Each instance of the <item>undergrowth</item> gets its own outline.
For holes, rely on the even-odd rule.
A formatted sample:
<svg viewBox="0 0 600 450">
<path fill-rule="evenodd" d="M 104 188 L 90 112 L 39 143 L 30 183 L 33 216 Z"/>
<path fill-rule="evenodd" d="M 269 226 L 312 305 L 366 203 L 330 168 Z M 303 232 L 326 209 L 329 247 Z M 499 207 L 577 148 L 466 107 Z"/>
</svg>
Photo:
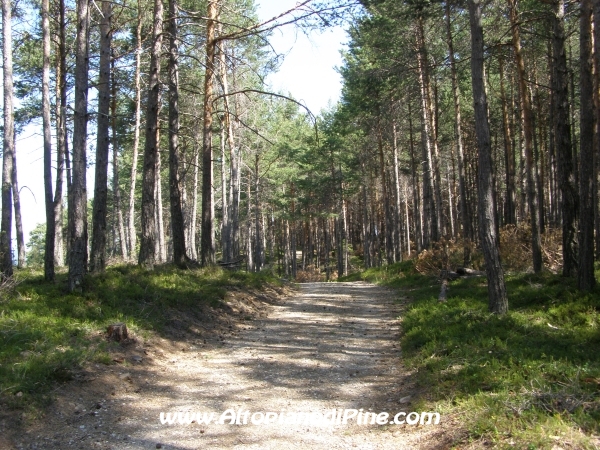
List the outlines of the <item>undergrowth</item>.
<svg viewBox="0 0 600 450">
<path fill-rule="evenodd" d="M 151 332 L 162 333 L 169 318 L 168 312 L 171 308 L 200 315 L 204 306 L 221 307 L 227 289 L 234 286 L 259 287 L 268 282 L 275 282 L 275 278 L 266 273 L 231 272 L 217 268 L 182 270 L 169 266 L 158 267 L 151 271 L 131 265 L 109 267 L 105 273 L 86 277 L 82 294 L 68 293 L 66 289 L 66 274 L 58 274 L 55 283 L 45 282 L 41 273 L 34 271 L 18 271 L 15 276 L 16 286 L 0 291 L 0 401 L 12 408 L 38 408 L 50 400 L 49 392 L 56 383 L 69 380 L 74 369 L 89 361 L 110 363 L 111 359 L 107 352 L 109 344 L 104 337 L 107 325 L 116 322 L 125 322 L 134 333 L 143 336 Z"/>
<path fill-rule="evenodd" d="M 487 312 L 487 286 L 484 278 L 461 279 L 451 283 L 447 303 L 437 302 L 440 285 L 436 278 L 422 275 L 415 270 L 413 260 L 344 277 L 342 281 L 362 279 L 400 289 L 411 301 L 401 321 L 403 330 L 401 342 L 406 365 L 414 369 L 416 380 L 423 395 L 413 410 L 436 410 L 457 422 L 467 436 L 460 442 L 478 441 L 502 448 L 598 448 L 600 427 L 600 296 L 598 290 L 588 294 L 578 292 L 573 280 L 546 272 L 541 274 L 513 274 L 506 277 L 510 312 L 502 317 Z"/>
</svg>

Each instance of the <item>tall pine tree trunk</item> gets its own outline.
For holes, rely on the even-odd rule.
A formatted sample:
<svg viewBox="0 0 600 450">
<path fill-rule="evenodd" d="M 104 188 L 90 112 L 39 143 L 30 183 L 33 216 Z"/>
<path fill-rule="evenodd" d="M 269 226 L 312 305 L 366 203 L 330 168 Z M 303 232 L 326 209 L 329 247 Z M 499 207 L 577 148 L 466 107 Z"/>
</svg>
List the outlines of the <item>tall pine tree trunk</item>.
<svg viewBox="0 0 600 450">
<path fill-rule="evenodd" d="M 423 178 L 423 205 L 424 209 L 423 230 L 423 248 L 429 248 L 430 244 L 439 240 L 439 234 L 438 221 L 437 217 L 440 212 L 436 210 L 436 205 L 434 197 L 435 188 L 434 171 L 431 144 L 431 134 L 429 112 L 430 112 L 427 100 L 427 93 L 428 87 L 427 83 L 425 66 L 427 62 L 424 57 L 422 48 L 424 44 L 422 41 L 421 32 L 417 31 L 417 43 L 418 47 L 417 58 L 419 85 L 421 97 L 421 125 L 422 129 L 421 134 Z M 421 30 L 423 24 L 417 24 L 417 30 Z M 419 23 L 423 19 L 418 19 Z"/>
<path fill-rule="evenodd" d="M 564 0 L 557 0 L 554 6 L 555 10 L 552 16 L 553 27 L 552 44 L 552 87 L 554 95 L 553 123 L 560 190 L 562 195 L 561 211 L 562 221 L 562 234 L 563 276 L 575 276 L 577 267 L 576 246 L 576 235 L 575 224 L 577 209 L 577 194 L 574 182 L 573 157 L 571 141 L 570 118 L 568 91 L 568 71 L 565 47 L 564 10 Z"/>
<path fill-rule="evenodd" d="M 169 185 L 173 256 L 174 265 L 184 266 L 187 261 L 185 245 L 185 232 L 181 193 L 181 183 L 179 175 L 179 167 L 181 158 L 178 138 L 179 134 L 179 112 L 178 99 L 179 95 L 178 52 L 178 26 L 177 22 L 178 8 L 177 0 L 169 0 L 169 41 L 170 45 L 169 58 Z"/>
<path fill-rule="evenodd" d="M 156 212 L 155 217 L 157 234 L 156 245 L 156 252 L 157 258 L 160 263 L 167 262 L 166 239 L 164 225 L 163 203 L 162 186 L 162 174 L 161 169 L 162 165 L 161 154 L 162 153 L 158 152 L 157 159 L 157 164 L 155 173 L 156 177 L 155 185 L 156 187 L 155 195 L 156 203 L 155 210 Z M 157 142 L 161 142 L 159 138 Z"/>
<path fill-rule="evenodd" d="M 264 254 L 263 235 L 264 231 L 261 225 L 261 218 L 262 214 L 260 202 L 260 184 L 259 161 L 259 155 L 257 151 L 255 157 L 254 174 L 255 172 L 254 185 L 255 194 L 254 197 L 254 213 L 255 231 L 254 235 L 255 243 L 255 258 L 254 256 L 255 271 L 259 272 L 262 268 L 264 263 Z"/>
<path fill-rule="evenodd" d="M 75 49 L 76 60 L 75 75 L 75 101 L 73 127 L 72 197 L 72 204 L 69 210 L 70 220 L 69 279 L 69 291 L 80 290 L 87 269 L 88 250 L 87 209 L 86 170 L 87 125 L 88 119 L 87 101 L 88 95 L 88 74 L 89 62 L 88 57 L 89 35 L 89 7 L 88 0 L 77 0 L 77 35 Z"/>
<path fill-rule="evenodd" d="M 55 206 L 53 194 L 52 175 L 52 141 L 51 124 L 50 101 L 50 59 L 51 47 L 49 13 L 49 0 L 42 0 L 42 63 L 42 119 L 44 146 L 44 182 L 45 192 L 46 226 L 44 268 L 44 276 L 47 281 L 53 281 L 55 277 L 55 238 L 56 234 L 55 230 L 56 226 L 54 211 Z"/>
<path fill-rule="evenodd" d="M 397 127 L 396 122 L 394 119 L 392 123 L 393 131 L 393 169 L 395 193 L 395 220 L 396 224 L 395 231 L 397 238 L 395 253 L 395 258 L 398 262 L 402 261 L 401 228 L 401 208 L 400 185 L 398 156 Z M 407 250 L 409 256 L 410 254 L 410 239 L 407 239 Z"/>
<path fill-rule="evenodd" d="M 542 271 L 542 263 L 541 243 L 539 223 L 538 203 L 536 194 L 534 174 L 533 141 L 533 120 L 525 70 L 524 61 L 521 49 L 520 34 L 520 27 L 518 21 L 518 14 L 516 4 L 516 0 L 508 0 L 509 14 L 512 32 L 512 43 L 515 56 L 517 71 L 519 91 L 521 103 L 521 110 L 524 141 L 525 162 L 527 201 L 529 209 L 532 239 L 533 267 L 535 273 Z"/>
<path fill-rule="evenodd" d="M 140 80 L 141 64 L 142 42 L 142 13 L 141 0 L 138 0 L 136 34 L 136 44 L 135 83 L 135 92 L 136 96 L 135 107 L 135 118 L 132 163 L 131 169 L 129 199 L 128 224 L 128 236 L 129 258 L 132 260 L 136 247 L 135 210 L 135 192 L 137 173 L 141 117 L 141 85 Z"/>
<path fill-rule="evenodd" d="M 580 164 L 579 187 L 579 233 L 578 237 L 579 253 L 578 286 L 580 290 L 590 291 L 596 284 L 594 269 L 594 164 L 595 159 L 593 142 L 594 128 L 593 84 L 592 71 L 592 0 L 581 0 L 580 30 L 580 90 L 581 94 L 580 105 Z"/>
<path fill-rule="evenodd" d="M 138 263 L 151 268 L 154 264 L 156 259 L 155 248 L 157 230 L 155 220 L 156 200 L 155 196 L 156 182 L 156 171 L 158 155 L 159 133 L 158 120 L 160 109 L 160 60 L 163 35 L 162 31 L 163 17 L 163 9 L 162 0 L 154 0 L 154 12 L 152 44 L 146 118 L 146 133 L 144 153 L 143 174 L 141 227 L 142 231 Z"/>
<path fill-rule="evenodd" d="M 67 77 L 66 54 L 66 38 L 65 33 L 66 25 L 64 0 L 58 0 L 58 13 L 57 17 L 58 25 L 58 35 L 56 75 L 56 134 L 57 152 L 56 175 L 56 182 L 54 194 L 54 212 L 55 234 L 54 261 L 55 267 L 62 267 L 64 263 L 63 213 L 63 182 L 65 163 L 68 153 L 67 120 Z M 70 184 L 70 176 L 67 183 Z"/>
<path fill-rule="evenodd" d="M 123 213 L 122 209 L 121 194 L 119 179 L 119 162 L 117 130 L 117 92 L 115 66 L 115 58 L 113 57 L 111 63 L 111 86 L 112 90 L 111 107 L 112 148 L 113 154 L 113 192 L 114 210 L 116 218 L 116 225 L 118 230 L 120 254 L 122 259 L 125 260 L 128 258 L 128 241 L 126 237 L 125 227 Z"/>
<path fill-rule="evenodd" d="M 600 92 L 600 1 L 594 0 L 593 3 L 594 40 L 594 99 L 596 116 L 595 129 L 595 138 L 594 142 L 595 148 L 595 155 L 593 181 L 594 209 L 595 233 L 595 242 L 596 246 L 595 259 L 600 262 L 600 193 L 598 190 L 600 186 Z"/>
<path fill-rule="evenodd" d="M 3 55 L 4 111 L 3 153 L 2 188 L 2 211 L 0 229 L 0 273 L 5 276 L 11 276 L 13 272 L 12 255 L 12 212 L 13 208 L 12 201 L 12 178 L 14 143 L 13 85 L 12 62 L 12 13 L 10 0 L 2 0 Z"/>
<path fill-rule="evenodd" d="M 419 186 L 418 165 L 414 146 L 412 116 L 410 98 L 408 104 L 409 136 L 409 144 L 411 161 L 411 165 L 413 197 L 413 208 L 414 228 L 416 236 L 416 249 L 418 254 L 423 248 L 423 223 L 422 216 L 421 199 Z"/>
<path fill-rule="evenodd" d="M 467 203 L 467 191 L 464 166 L 464 154 L 462 138 L 460 96 L 454 50 L 452 30 L 451 29 L 450 4 L 446 1 L 446 15 L 447 41 L 449 52 L 449 58 L 451 73 L 453 98 L 455 118 L 455 125 L 454 130 L 458 161 L 459 181 L 460 203 L 461 220 L 463 231 L 462 236 L 465 243 L 464 248 L 464 262 L 465 266 L 469 266 L 471 261 L 471 246 L 470 242 L 472 239 L 471 220 Z"/>
<path fill-rule="evenodd" d="M 196 238 L 197 224 L 198 196 L 199 174 L 199 150 L 198 145 L 199 139 L 196 139 L 194 145 L 195 149 L 194 160 L 194 177 L 193 181 L 192 204 L 189 222 L 189 247 L 188 249 L 190 258 L 196 260 L 197 258 Z"/>
<path fill-rule="evenodd" d="M 26 261 L 26 255 L 25 244 L 22 220 L 20 198 L 20 194 L 18 184 L 17 169 L 16 146 L 16 138 L 13 147 L 13 165 L 11 181 L 12 182 L 13 200 L 15 219 L 15 225 L 17 245 L 17 267 L 21 268 L 25 267 Z M 14 139 L 17 135 L 13 135 Z"/>
<path fill-rule="evenodd" d="M 384 216 L 382 234 L 385 241 L 385 251 L 387 264 L 395 263 L 392 233 L 392 223 L 391 208 L 389 198 L 389 190 L 385 172 L 385 160 L 383 150 L 383 142 L 381 126 L 379 123 L 378 128 L 378 147 L 380 168 L 380 173 L 382 188 Z M 340 191 L 340 196 L 342 195 Z"/>
<path fill-rule="evenodd" d="M 211 265 L 215 263 L 213 196 L 212 190 L 213 180 L 212 151 L 212 118 L 215 69 L 215 24 L 217 17 L 217 7 L 216 0 L 209 0 L 208 5 L 206 40 L 206 56 L 204 90 L 203 144 L 202 211 L 201 246 L 200 259 L 203 266 Z"/>
<path fill-rule="evenodd" d="M 499 60 L 500 92 L 502 107 L 503 131 L 504 137 L 505 159 L 505 173 L 506 193 L 505 224 L 512 224 L 516 225 L 516 221 L 515 168 L 516 166 L 514 149 L 512 143 L 511 131 L 507 105 L 504 81 L 504 59 L 500 55 Z"/>
<path fill-rule="evenodd" d="M 91 252 L 90 257 L 90 272 L 103 272 L 106 266 L 107 218 L 108 194 L 108 166 L 110 141 L 109 136 L 110 116 L 110 96 L 111 88 L 110 84 L 111 50 L 111 23 L 112 7 L 110 1 L 102 1 L 102 15 L 100 23 L 100 53 L 98 93 L 97 141 L 96 150 L 95 179 L 92 223 L 93 223 Z"/>
<path fill-rule="evenodd" d="M 508 310 L 508 304 L 503 270 L 500 261 L 498 237 L 496 233 L 495 214 L 494 210 L 491 147 L 488 117 L 488 110 L 484 79 L 484 57 L 483 30 L 481 20 L 481 0 L 469 0 L 469 6 L 472 50 L 471 51 L 471 65 L 475 122 L 479 157 L 478 184 L 478 204 L 479 232 L 485 261 L 485 265 L 488 282 L 489 311 L 498 314 L 505 314 Z"/>
</svg>

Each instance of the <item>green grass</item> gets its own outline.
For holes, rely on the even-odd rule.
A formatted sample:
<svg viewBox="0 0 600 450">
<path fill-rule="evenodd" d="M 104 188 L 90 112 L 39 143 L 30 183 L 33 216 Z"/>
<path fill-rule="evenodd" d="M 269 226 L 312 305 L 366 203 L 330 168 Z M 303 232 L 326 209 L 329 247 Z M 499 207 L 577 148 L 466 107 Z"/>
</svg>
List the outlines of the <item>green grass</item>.
<svg viewBox="0 0 600 450">
<path fill-rule="evenodd" d="M 343 280 L 362 279 L 400 289 L 412 299 L 402 320 L 403 333 L 401 341 L 406 364 L 415 370 L 418 388 L 424 393 L 416 409 L 430 410 L 434 408 L 449 417 L 459 417 L 459 423 L 466 431 L 466 440 L 485 440 L 499 447 L 522 448 L 550 448 L 554 447 L 597 448 L 588 436 L 600 433 L 600 291 L 584 294 L 577 291 L 573 280 L 546 273 L 535 275 L 520 274 L 507 276 L 506 280 L 509 299 L 509 313 L 500 317 L 487 312 L 487 290 L 485 279 L 477 278 L 458 280 L 451 283 L 447 303 L 437 302 L 440 286 L 437 279 L 416 274 L 410 261 L 351 275 Z"/>
<path fill-rule="evenodd" d="M 222 306 L 227 289 L 234 286 L 259 288 L 267 282 L 275 282 L 275 278 L 266 273 L 254 274 L 243 272 L 231 272 L 216 268 L 180 270 L 170 266 L 158 267 L 152 272 L 136 266 L 123 265 L 109 268 L 105 273 L 86 277 L 82 294 L 71 294 L 66 291 L 66 274 L 59 274 L 56 283 L 47 283 L 39 272 L 31 271 L 16 272 L 17 286 L 9 291 L 4 290 L 0 298 L 0 400 L 9 407 L 38 409 L 50 400 L 49 392 L 56 383 L 70 379 L 73 370 L 88 361 L 110 363 L 109 346 L 103 336 L 108 324 L 124 321 L 131 330 L 141 336 L 163 332 L 169 319 L 168 311 L 174 309 L 197 315 L 202 313 L 201 305 L 216 307 Z"/>
</svg>

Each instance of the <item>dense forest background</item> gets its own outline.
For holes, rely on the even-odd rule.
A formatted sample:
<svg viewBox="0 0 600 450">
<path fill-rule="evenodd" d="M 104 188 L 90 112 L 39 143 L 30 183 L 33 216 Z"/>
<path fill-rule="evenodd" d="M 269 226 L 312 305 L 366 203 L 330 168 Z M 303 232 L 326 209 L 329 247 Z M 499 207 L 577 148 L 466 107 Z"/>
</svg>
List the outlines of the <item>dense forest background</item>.
<svg viewBox="0 0 600 450">
<path fill-rule="evenodd" d="M 252 0 L 120 2 L 47 0 L 15 3 L 3 0 L 4 135 L 2 197 L 1 271 L 12 274 L 12 206 L 17 227 L 18 266 L 43 264 L 46 280 L 54 280 L 56 268 L 68 265 L 70 290 L 80 290 L 86 272 L 102 272 L 109 263 L 130 262 L 152 268 L 155 264 L 244 266 L 251 271 L 269 269 L 289 278 L 312 269 L 330 280 L 361 264 L 366 268 L 390 264 L 417 255 L 438 255 L 435 269 L 453 270 L 457 264 L 486 270 L 491 312 L 507 312 L 504 270 L 562 271 L 566 277 L 576 277 L 580 290 L 594 287 L 594 260 L 600 258 L 600 210 L 598 203 L 600 124 L 600 12 L 600 1 L 441 2 L 377 0 L 322 2 L 308 0 L 266 22 L 259 23 Z M 341 102 L 316 116 L 291 97 L 265 89 L 264 76 L 278 65 L 266 38 L 278 26 L 298 26 L 307 31 L 341 23 L 348 28 L 349 41 L 341 71 L 344 84 Z M 32 235 L 27 255 L 20 224 L 15 135 L 33 121 L 43 129 L 46 220 Z M 86 168 L 94 165 L 95 192 L 86 192 Z"/>
</svg>

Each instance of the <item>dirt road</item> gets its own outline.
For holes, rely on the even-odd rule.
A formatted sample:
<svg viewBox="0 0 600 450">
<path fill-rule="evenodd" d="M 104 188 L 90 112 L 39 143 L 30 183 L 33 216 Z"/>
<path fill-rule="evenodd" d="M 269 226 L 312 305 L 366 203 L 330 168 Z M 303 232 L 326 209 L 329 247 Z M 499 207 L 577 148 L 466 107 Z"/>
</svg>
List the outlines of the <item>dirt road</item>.
<svg viewBox="0 0 600 450">
<path fill-rule="evenodd" d="M 243 328 L 210 348 L 198 348 L 191 344 L 168 352 L 150 348 L 148 357 L 134 367 L 117 367 L 113 377 L 118 385 L 106 395 L 99 379 L 91 379 L 84 395 L 53 410 L 22 444 L 22 448 L 183 449 L 372 449 L 443 448 L 442 428 L 434 426 L 382 425 L 358 425 L 354 417 L 345 424 L 285 423 L 292 417 L 328 417 L 348 409 L 390 413 L 390 419 L 398 412 L 410 412 L 415 393 L 410 381 L 410 371 L 401 365 L 401 351 L 398 344 L 400 307 L 394 302 L 395 294 L 385 289 L 364 283 L 306 283 L 282 303 L 272 307 L 267 317 L 243 323 Z M 213 422 L 208 424 L 160 424 L 160 412 L 167 413 L 213 413 Z M 276 423 L 259 425 L 261 413 L 277 413 Z M 221 414 L 233 410 L 223 425 L 216 422 Z M 239 425 L 229 423 L 232 414 L 238 415 Z"/>
</svg>

